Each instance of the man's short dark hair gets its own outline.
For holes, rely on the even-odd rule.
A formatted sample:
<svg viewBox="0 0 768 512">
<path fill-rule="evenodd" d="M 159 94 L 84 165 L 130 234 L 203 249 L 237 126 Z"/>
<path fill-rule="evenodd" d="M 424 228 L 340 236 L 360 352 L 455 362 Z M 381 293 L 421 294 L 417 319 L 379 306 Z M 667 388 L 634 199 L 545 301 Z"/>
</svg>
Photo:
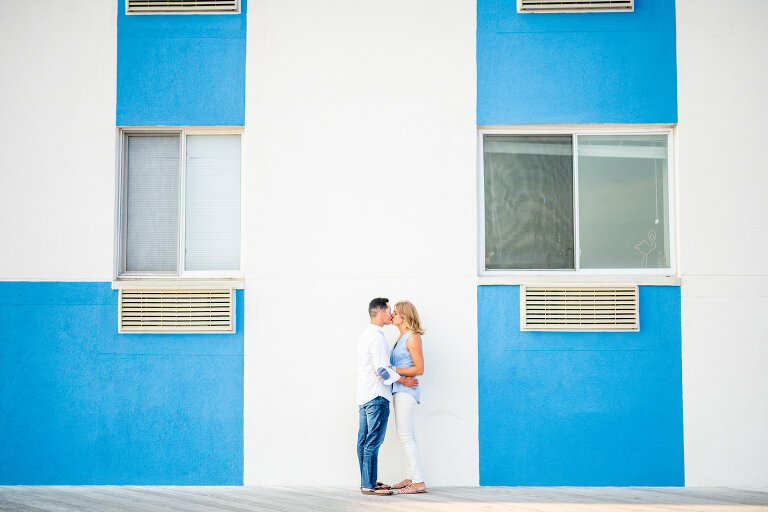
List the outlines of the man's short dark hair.
<svg viewBox="0 0 768 512">
<path fill-rule="evenodd" d="M 371 319 L 372 319 L 378 315 L 380 311 L 386 309 L 388 306 L 389 299 L 385 298 L 377 297 L 370 301 L 368 309 L 369 315 Z"/>
</svg>

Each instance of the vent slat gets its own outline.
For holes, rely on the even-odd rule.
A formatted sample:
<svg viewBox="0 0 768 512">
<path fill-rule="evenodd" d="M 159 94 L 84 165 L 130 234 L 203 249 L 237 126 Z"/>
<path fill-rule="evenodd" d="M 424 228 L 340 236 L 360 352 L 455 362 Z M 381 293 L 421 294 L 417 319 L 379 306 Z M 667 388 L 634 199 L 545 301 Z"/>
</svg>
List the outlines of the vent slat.
<svg viewBox="0 0 768 512">
<path fill-rule="evenodd" d="M 593 291 L 581 290 L 576 291 L 560 290 L 530 290 L 531 295 L 537 295 L 546 297 L 571 296 L 586 296 L 588 297 L 593 296 L 597 297 L 606 296 L 616 296 L 621 295 L 632 296 L 635 291 L 627 290 L 619 290 L 615 291 L 607 290 L 597 290 Z"/>
<path fill-rule="evenodd" d="M 518 12 L 523 13 L 542 13 L 565 12 L 634 12 L 634 0 L 557 0 L 518 0 Z"/>
<path fill-rule="evenodd" d="M 212 330 L 214 329 L 219 330 L 227 325 L 226 323 L 218 323 L 214 324 L 206 323 L 180 322 L 164 322 L 162 323 L 139 323 L 127 324 L 123 327 L 141 330 L 152 328 L 153 331 L 160 327 L 167 328 L 173 327 L 177 328 L 193 328 L 196 332 L 198 327 L 203 327 L 208 330 Z"/>
<path fill-rule="evenodd" d="M 157 323 L 144 322 L 126 323 L 125 327 L 147 328 L 150 327 L 200 327 L 213 328 L 217 327 L 220 328 L 227 325 L 226 322 L 217 323 L 189 322 L 181 322 L 167 321 L 165 322 L 155 322 Z"/>
<path fill-rule="evenodd" d="M 165 312 L 174 313 L 196 314 L 197 315 L 211 313 L 224 313 L 229 314 L 230 310 L 230 307 L 190 308 L 181 307 L 169 308 L 139 308 L 141 307 L 127 308 L 122 309 L 124 315 L 132 314 L 153 313 L 161 313 Z"/>
<path fill-rule="evenodd" d="M 586 307 L 602 308 L 611 307 L 620 307 L 624 306 L 631 307 L 635 306 L 633 301 L 623 301 L 615 303 L 605 302 L 592 302 L 578 301 L 574 300 L 574 301 L 541 302 L 539 301 L 529 302 L 530 305 L 534 307 L 577 307 L 581 308 Z"/>
<path fill-rule="evenodd" d="M 128 13 L 172 14 L 177 13 L 237 13 L 239 10 L 238 0 L 127 0 L 126 11 Z"/>
<path fill-rule="evenodd" d="M 138 301 L 125 302 L 125 307 L 140 307 L 144 308 L 161 307 L 194 307 L 198 308 L 203 307 L 228 307 L 228 302 L 216 300 L 218 301 L 191 301 L 187 303 L 179 301 L 169 302 L 155 301 L 143 303 Z"/>
<path fill-rule="evenodd" d="M 126 329 L 146 331 L 148 330 L 155 331 L 154 327 L 204 327 L 213 328 L 215 327 L 223 332 L 229 332 L 227 328 L 229 326 L 229 322 L 225 321 L 218 322 L 204 321 L 198 322 L 186 321 L 184 322 L 167 319 L 160 319 L 154 322 L 144 321 L 125 322 L 122 327 L 124 333 Z"/>
<path fill-rule="evenodd" d="M 570 330 L 574 330 L 574 328 L 578 328 L 581 324 L 580 322 L 552 322 L 548 323 L 532 323 L 528 328 L 536 327 L 536 330 L 542 329 L 555 330 L 566 326 Z M 633 324 L 630 322 L 621 323 L 617 322 L 596 322 L 593 327 L 604 329 L 615 327 L 625 328 Z"/>
<path fill-rule="evenodd" d="M 540 317 L 566 316 L 583 317 L 589 316 L 594 317 L 604 317 L 608 316 L 612 317 L 623 316 L 627 316 L 634 317 L 634 313 L 628 311 L 618 312 L 602 311 L 598 312 L 581 310 L 560 310 L 548 311 L 540 310 L 538 311 L 528 312 L 526 316 L 529 318 Z"/>
<path fill-rule="evenodd" d="M 120 290 L 119 303 L 119 332 L 234 332 L 234 291 L 230 289 L 188 290 L 131 290 Z"/>
<path fill-rule="evenodd" d="M 561 286 L 555 287 L 521 286 L 521 330 L 609 331 L 630 331 L 639 329 L 638 302 L 638 287 L 616 286 Z"/>
<path fill-rule="evenodd" d="M 150 329 L 140 328 L 144 331 L 150 331 L 154 333 L 173 333 L 178 332 L 181 330 L 179 326 L 154 326 Z M 211 327 L 207 326 L 195 326 L 194 329 L 187 329 L 195 332 L 205 332 L 216 333 L 221 332 L 221 327 L 215 326 Z M 133 327 L 123 331 L 127 333 L 141 332 L 137 327 L 135 331 Z"/>
</svg>

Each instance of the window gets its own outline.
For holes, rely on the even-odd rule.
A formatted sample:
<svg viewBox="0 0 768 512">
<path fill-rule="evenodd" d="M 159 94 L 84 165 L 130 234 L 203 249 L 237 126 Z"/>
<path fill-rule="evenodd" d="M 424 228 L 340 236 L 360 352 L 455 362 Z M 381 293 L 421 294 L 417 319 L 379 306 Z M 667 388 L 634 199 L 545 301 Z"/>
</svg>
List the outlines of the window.
<svg viewBox="0 0 768 512">
<path fill-rule="evenodd" d="M 241 135 L 236 133 L 200 133 L 181 130 L 177 131 L 122 131 L 122 160 L 120 178 L 118 276 L 191 277 L 232 277 L 240 271 L 240 169 Z"/>
<path fill-rule="evenodd" d="M 672 269 L 672 250 L 669 158 L 671 146 L 670 130 L 628 133 L 587 131 L 583 132 L 536 134 L 485 130 L 481 132 L 482 160 L 484 271 L 521 271 L 525 270 L 598 272 L 669 273 Z"/>
</svg>

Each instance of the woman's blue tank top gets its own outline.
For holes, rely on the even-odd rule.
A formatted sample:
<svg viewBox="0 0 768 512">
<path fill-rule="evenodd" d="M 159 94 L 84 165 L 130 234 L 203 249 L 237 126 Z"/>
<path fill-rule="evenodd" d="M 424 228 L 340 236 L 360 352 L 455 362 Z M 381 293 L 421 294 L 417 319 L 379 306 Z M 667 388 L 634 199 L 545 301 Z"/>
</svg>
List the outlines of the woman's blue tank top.
<svg viewBox="0 0 768 512">
<path fill-rule="evenodd" d="M 412 332 L 407 332 L 399 338 L 392 351 L 390 358 L 390 366 L 397 368 L 406 368 L 414 366 L 412 358 L 409 351 L 405 345 Z M 408 387 L 398 383 L 394 383 L 392 389 L 392 393 L 405 392 L 414 396 L 417 402 L 420 403 L 420 398 L 421 380 L 418 386 L 414 389 Z"/>
</svg>

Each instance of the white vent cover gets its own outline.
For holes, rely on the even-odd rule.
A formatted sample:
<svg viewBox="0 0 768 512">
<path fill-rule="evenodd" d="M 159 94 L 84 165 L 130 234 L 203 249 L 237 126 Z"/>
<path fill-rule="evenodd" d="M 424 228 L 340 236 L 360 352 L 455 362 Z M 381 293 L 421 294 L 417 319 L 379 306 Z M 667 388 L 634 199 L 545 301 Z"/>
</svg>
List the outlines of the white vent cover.
<svg viewBox="0 0 768 512">
<path fill-rule="evenodd" d="M 234 332 L 234 314 L 235 308 L 234 289 L 141 289 L 121 289 L 119 295 L 119 333 L 142 332 Z"/>
<path fill-rule="evenodd" d="M 563 331 L 639 331 L 639 313 L 638 286 L 521 286 L 521 330 Z"/>
<path fill-rule="evenodd" d="M 629 12 L 634 11 L 634 0 L 518 0 L 518 12 L 523 13 L 574 12 L 610 12 L 614 11 Z"/>
<path fill-rule="evenodd" d="M 151 13 L 161 14 L 174 13 L 236 13 L 239 11 L 238 0 L 127 0 L 127 5 L 126 9 L 127 13 Z"/>
</svg>

